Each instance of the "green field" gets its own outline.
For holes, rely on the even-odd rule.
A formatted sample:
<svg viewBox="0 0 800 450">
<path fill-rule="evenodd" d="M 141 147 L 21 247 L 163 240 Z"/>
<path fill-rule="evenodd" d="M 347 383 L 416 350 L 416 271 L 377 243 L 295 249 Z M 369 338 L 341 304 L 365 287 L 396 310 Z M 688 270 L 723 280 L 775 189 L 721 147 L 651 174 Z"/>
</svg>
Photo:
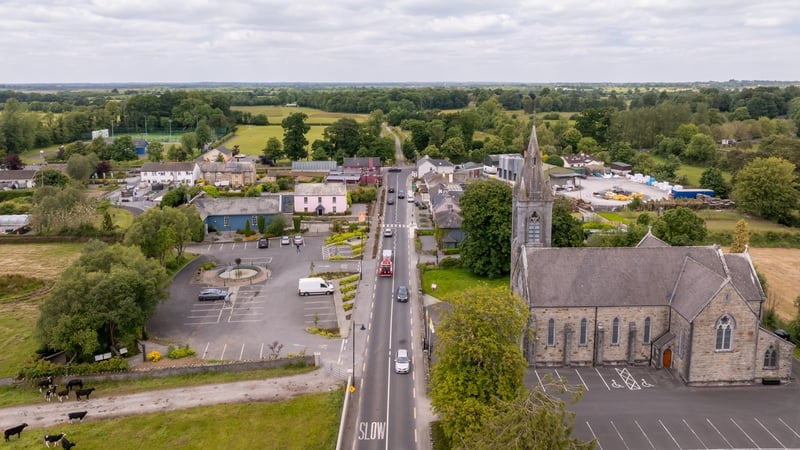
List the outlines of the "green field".
<svg viewBox="0 0 800 450">
<path fill-rule="evenodd" d="M 480 283 L 486 283 L 489 288 L 504 287 L 509 288 L 509 278 L 505 277 L 492 280 L 477 277 L 465 269 L 459 268 L 452 268 L 448 269 L 428 269 L 421 273 L 423 291 L 428 294 L 433 295 L 440 299 L 445 301 L 454 293 L 463 291 L 474 287 Z M 436 284 L 437 287 L 435 293 L 431 288 L 432 284 Z"/>
<path fill-rule="evenodd" d="M 233 146 L 238 145 L 241 153 L 247 155 L 256 156 L 261 155 L 264 148 L 269 138 L 274 137 L 283 142 L 283 128 L 279 125 L 260 126 L 246 125 L 240 125 L 232 138 L 225 143 L 226 148 L 233 148 Z M 326 126 L 311 126 L 310 130 L 305 136 L 309 143 L 307 149 L 310 156 L 311 150 L 311 145 L 314 141 L 323 139 L 323 134 Z"/>
<path fill-rule="evenodd" d="M 352 118 L 359 122 L 365 121 L 368 115 L 364 114 L 334 113 L 311 108 L 299 107 L 271 106 L 231 106 L 232 110 L 247 112 L 251 113 L 252 115 L 263 114 L 267 116 L 270 125 L 280 125 L 283 119 L 298 112 L 307 114 L 306 124 L 320 124 L 324 125 L 331 124 L 344 117 Z"/>
</svg>

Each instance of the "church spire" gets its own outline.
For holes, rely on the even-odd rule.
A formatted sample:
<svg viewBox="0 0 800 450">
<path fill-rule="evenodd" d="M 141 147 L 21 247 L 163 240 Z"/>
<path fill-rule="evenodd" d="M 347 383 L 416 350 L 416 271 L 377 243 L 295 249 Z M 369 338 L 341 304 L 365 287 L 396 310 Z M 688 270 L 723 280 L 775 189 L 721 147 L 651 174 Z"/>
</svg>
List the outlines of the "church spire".
<svg viewBox="0 0 800 450">
<path fill-rule="evenodd" d="M 532 128 L 529 143 L 525 153 L 523 167 L 520 182 L 515 186 L 519 189 L 518 196 L 519 200 L 526 201 L 552 201 L 553 197 L 549 182 L 544 173 L 542 158 L 537 139 L 535 120 L 535 109 L 532 118 Z M 535 101 L 535 94 L 531 93 L 531 99 Z"/>
</svg>

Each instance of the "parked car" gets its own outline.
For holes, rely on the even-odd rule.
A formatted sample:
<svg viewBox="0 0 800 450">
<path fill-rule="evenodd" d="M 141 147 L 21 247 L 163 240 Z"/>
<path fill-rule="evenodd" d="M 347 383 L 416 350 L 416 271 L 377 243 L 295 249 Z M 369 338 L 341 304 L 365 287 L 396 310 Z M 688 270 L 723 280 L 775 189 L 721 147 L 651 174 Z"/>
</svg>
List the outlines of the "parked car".
<svg viewBox="0 0 800 450">
<path fill-rule="evenodd" d="M 410 369 L 410 360 L 408 354 L 408 350 L 402 348 L 397 350 L 396 354 L 395 363 L 395 373 L 401 374 L 408 373 Z"/>
<path fill-rule="evenodd" d="M 282 236 L 280 241 L 281 245 L 290 245 L 291 243 L 290 237 L 287 235 L 283 235 L 285 236 Z"/>
<path fill-rule="evenodd" d="M 407 302 L 409 299 L 409 292 L 407 286 L 403 285 L 402 285 L 397 288 L 396 297 L 397 301 L 402 302 Z"/>
<path fill-rule="evenodd" d="M 258 240 L 258 248 L 269 248 L 269 241 L 267 238 L 263 238 L 263 237 Z"/>
<path fill-rule="evenodd" d="M 390 172 L 401 172 L 401 169 L 398 167 L 391 167 L 387 170 Z"/>
<path fill-rule="evenodd" d="M 407 199 L 407 202 L 410 203 L 414 203 L 415 201 L 414 197 L 412 196 L 414 195 L 409 195 Z"/>
<path fill-rule="evenodd" d="M 789 341 L 790 339 L 790 334 L 786 331 L 782 329 L 776 329 L 775 331 L 774 329 L 774 334 L 783 339 Z"/>
<path fill-rule="evenodd" d="M 227 289 L 217 288 L 206 288 L 201 290 L 198 296 L 198 301 L 207 301 L 224 300 L 228 298 L 230 294 Z"/>
<path fill-rule="evenodd" d="M 302 245 L 304 244 L 304 240 L 302 236 L 300 235 L 295 235 L 293 239 L 294 246 L 295 245 Z"/>
<path fill-rule="evenodd" d="M 390 228 L 385 228 L 383 231 L 383 236 L 386 237 L 393 237 L 393 230 Z"/>
</svg>

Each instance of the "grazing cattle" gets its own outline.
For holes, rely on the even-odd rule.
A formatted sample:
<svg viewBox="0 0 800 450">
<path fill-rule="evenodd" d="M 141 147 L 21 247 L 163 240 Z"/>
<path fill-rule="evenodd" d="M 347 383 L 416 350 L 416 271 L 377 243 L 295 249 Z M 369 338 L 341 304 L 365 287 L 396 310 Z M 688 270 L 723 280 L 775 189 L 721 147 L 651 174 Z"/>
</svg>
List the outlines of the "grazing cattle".
<svg viewBox="0 0 800 450">
<path fill-rule="evenodd" d="M 9 441 L 10 436 L 17 435 L 19 440 L 20 438 L 21 440 L 21 433 L 26 426 L 27 428 L 28 424 L 27 423 L 23 423 L 23 424 L 7 429 L 4 432 L 5 441 Z"/>
<path fill-rule="evenodd" d="M 83 380 L 81 379 L 73 379 L 68 382 L 66 386 L 68 391 L 69 390 L 70 390 L 74 387 L 76 387 L 80 389 L 83 389 Z"/>
<path fill-rule="evenodd" d="M 86 397 L 87 401 L 88 400 L 90 395 L 95 389 L 93 386 L 92 388 L 80 389 L 76 390 L 76 398 L 79 402 L 80 401 L 82 396 Z"/>
<path fill-rule="evenodd" d="M 44 390 L 48 388 L 53 384 L 53 380 L 52 376 L 48 376 L 46 379 L 39 382 L 38 385 L 40 393 L 44 392 Z"/>
<path fill-rule="evenodd" d="M 55 395 L 56 397 L 57 385 L 51 385 L 47 390 L 45 394 L 45 398 L 47 402 L 50 402 Z"/>
<path fill-rule="evenodd" d="M 57 445 L 66 435 L 65 433 L 60 433 L 62 434 L 54 435 L 49 435 L 49 434 L 44 436 L 44 442 L 47 447 L 50 447 L 51 442 L 52 443 Z"/>
<path fill-rule="evenodd" d="M 63 400 L 68 398 L 69 392 L 70 391 L 66 389 L 64 390 L 58 391 L 57 394 L 59 402 L 63 402 Z"/>
<path fill-rule="evenodd" d="M 70 424 L 74 420 L 82 421 L 85 416 L 86 416 L 87 412 L 88 411 L 82 411 L 80 412 L 72 412 L 68 413 L 69 420 Z"/>
<path fill-rule="evenodd" d="M 65 436 L 61 441 L 61 445 L 63 449 L 69 450 L 77 444 L 70 442 Z"/>
</svg>

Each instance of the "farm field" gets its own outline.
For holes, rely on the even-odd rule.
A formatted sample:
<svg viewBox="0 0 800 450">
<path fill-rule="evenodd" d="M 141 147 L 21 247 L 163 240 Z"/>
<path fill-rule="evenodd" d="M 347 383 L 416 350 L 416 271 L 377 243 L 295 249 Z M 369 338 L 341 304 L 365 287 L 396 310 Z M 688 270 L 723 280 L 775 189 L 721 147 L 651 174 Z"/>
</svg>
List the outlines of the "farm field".
<svg viewBox="0 0 800 450">
<path fill-rule="evenodd" d="M 268 140 L 273 136 L 283 142 L 283 128 L 279 125 L 258 126 L 250 125 L 239 125 L 233 137 L 225 143 L 226 148 L 231 148 L 235 145 L 239 145 L 240 153 L 252 156 L 260 156 Z M 309 154 L 311 153 L 311 145 L 315 140 L 323 138 L 324 130 L 327 126 L 316 126 L 312 125 L 309 131 L 305 136 L 309 143 L 307 147 Z"/>
<path fill-rule="evenodd" d="M 326 125 L 331 124 L 344 117 L 354 118 L 358 123 L 367 119 L 368 115 L 364 114 L 336 113 L 323 111 L 318 109 L 301 107 L 271 106 L 266 105 L 262 106 L 231 106 L 232 110 L 248 112 L 253 115 L 262 114 L 266 115 L 271 125 L 276 125 L 280 126 L 282 120 L 292 114 L 300 112 L 307 115 L 306 123 L 311 124 L 321 124 Z"/>
</svg>

